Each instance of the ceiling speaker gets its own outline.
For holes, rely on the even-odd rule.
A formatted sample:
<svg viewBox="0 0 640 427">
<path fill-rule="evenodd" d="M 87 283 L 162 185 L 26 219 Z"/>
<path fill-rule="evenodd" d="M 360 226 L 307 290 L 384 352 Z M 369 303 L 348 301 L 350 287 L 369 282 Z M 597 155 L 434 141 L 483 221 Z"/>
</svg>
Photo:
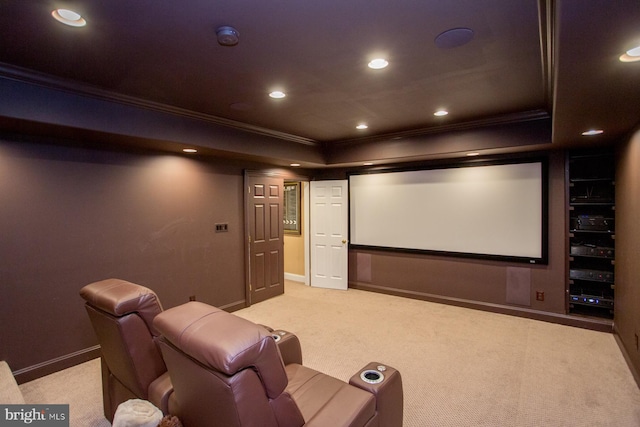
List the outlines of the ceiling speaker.
<svg viewBox="0 0 640 427">
<path fill-rule="evenodd" d="M 471 41 L 474 35 L 473 29 L 465 28 L 455 28 L 443 32 L 435 38 L 435 43 L 438 48 L 445 49 L 449 49 L 461 46 Z"/>
</svg>

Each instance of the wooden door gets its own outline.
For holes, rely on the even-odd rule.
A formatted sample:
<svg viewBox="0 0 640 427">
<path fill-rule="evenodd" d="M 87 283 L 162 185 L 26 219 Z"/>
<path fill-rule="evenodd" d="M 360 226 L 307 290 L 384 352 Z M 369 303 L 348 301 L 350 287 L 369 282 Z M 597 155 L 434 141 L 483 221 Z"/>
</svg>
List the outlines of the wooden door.
<svg viewBox="0 0 640 427">
<path fill-rule="evenodd" d="M 259 302 L 284 293 L 284 280 L 283 237 L 284 233 L 283 218 L 283 192 L 284 184 L 283 179 L 256 173 L 246 173 L 245 178 L 246 186 L 245 186 L 247 205 L 248 274 L 248 305 Z"/>
</svg>

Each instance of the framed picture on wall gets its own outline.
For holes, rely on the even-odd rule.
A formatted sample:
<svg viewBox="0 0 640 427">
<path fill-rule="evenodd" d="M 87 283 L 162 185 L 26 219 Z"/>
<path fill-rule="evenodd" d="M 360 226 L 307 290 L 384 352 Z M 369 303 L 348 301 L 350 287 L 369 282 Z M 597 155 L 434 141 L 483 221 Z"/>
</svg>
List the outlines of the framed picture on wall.
<svg viewBox="0 0 640 427">
<path fill-rule="evenodd" d="M 301 221 L 300 214 L 300 202 L 301 198 L 300 189 L 300 182 L 284 182 L 284 216 L 283 220 L 284 224 L 284 232 L 287 234 L 292 234 L 301 235 L 301 230 L 300 225 Z"/>
</svg>

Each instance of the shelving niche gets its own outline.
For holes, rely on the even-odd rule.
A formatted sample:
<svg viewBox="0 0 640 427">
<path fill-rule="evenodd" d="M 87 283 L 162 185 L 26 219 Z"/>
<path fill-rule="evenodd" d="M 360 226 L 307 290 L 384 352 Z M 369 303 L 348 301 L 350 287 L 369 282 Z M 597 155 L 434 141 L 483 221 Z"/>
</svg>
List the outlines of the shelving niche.
<svg viewBox="0 0 640 427">
<path fill-rule="evenodd" d="M 590 316 L 613 319 L 615 281 L 614 273 L 615 255 L 615 161 L 613 152 L 577 152 L 570 152 L 568 157 L 569 233 L 569 250 L 568 309 L 570 314 Z"/>
</svg>

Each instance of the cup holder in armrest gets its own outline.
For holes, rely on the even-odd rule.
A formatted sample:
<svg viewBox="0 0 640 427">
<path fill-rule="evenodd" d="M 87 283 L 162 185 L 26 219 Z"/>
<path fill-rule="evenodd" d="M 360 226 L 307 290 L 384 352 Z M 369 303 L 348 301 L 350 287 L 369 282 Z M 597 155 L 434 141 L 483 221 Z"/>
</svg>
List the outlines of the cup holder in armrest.
<svg viewBox="0 0 640 427">
<path fill-rule="evenodd" d="M 388 427 L 402 427 L 403 423 L 403 399 L 402 381 L 400 373 L 394 368 L 377 362 L 370 362 L 354 374 L 349 380 L 349 384 L 365 391 L 371 393 L 375 396 L 376 404 L 376 410 L 378 414 L 378 425 Z"/>
<path fill-rule="evenodd" d="M 361 380 L 367 383 L 372 384 L 377 384 L 381 383 L 384 379 L 384 375 L 378 370 L 366 370 L 362 372 L 361 372 L 360 376 Z"/>
<path fill-rule="evenodd" d="M 279 350 L 284 363 L 286 365 L 294 363 L 302 365 L 302 356 L 300 342 L 297 336 L 290 332 L 283 330 L 275 330 L 271 332 L 271 337 L 275 342 Z"/>
<path fill-rule="evenodd" d="M 274 342 L 279 342 L 283 336 L 284 337 L 287 333 L 287 332 L 277 330 L 279 331 L 273 331 L 272 334 L 272 338 L 276 341 Z"/>
</svg>

